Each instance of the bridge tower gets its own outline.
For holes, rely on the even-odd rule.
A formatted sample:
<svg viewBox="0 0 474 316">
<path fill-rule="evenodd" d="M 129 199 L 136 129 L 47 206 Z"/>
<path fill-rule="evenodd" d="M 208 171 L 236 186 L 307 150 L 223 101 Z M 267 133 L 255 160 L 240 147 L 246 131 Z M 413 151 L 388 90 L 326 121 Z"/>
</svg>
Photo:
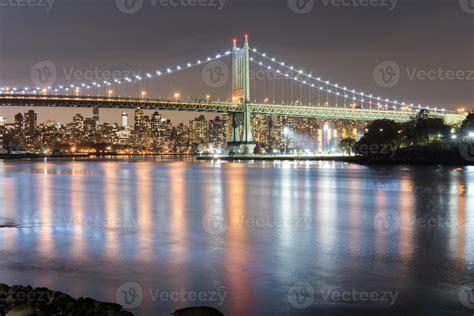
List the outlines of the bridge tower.
<svg viewBox="0 0 474 316">
<path fill-rule="evenodd" d="M 242 48 L 237 47 L 237 40 L 234 38 L 232 56 L 232 98 L 233 102 L 238 102 L 242 104 L 243 110 L 243 115 L 242 119 L 243 123 L 242 135 L 240 135 L 240 125 L 236 113 L 232 114 L 232 136 L 229 146 L 234 153 L 248 153 L 252 154 L 256 144 L 253 140 L 252 134 L 251 121 L 250 92 L 250 52 L 248 35 L 245 35 L 244 47 Z"/>
</svg>

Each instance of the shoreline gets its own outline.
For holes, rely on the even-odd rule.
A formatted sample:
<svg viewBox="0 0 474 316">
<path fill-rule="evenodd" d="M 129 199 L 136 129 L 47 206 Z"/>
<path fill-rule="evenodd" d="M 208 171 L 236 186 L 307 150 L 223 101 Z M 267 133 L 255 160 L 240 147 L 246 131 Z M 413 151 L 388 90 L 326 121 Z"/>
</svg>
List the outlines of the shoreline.
<svg viewBox="0 0 474 316">
<path fill-rule="evenodd" d="M 54 155 L 32 154 L 9 154 L 7 155 L 0 155 L 0 161 L 4 160 L 11 161 L 51 159 L 51 160 L 70 159 L 82 159 L 86 161 L 90 159 L 107 159 L 109 156 L 111 161 L 118 157 L 135 158 L 145 157 L 182 158 L 190 158 L 197 161 L 221 161 L 234 162 L 257 161 L 329 161 L 351 163 L 365 165 L 434 165 L 457 166 L 467 166 L 474 165 L 474 160 L 470 161 L 457 157 L 459 159 L 433 158 L 405 157 L 397 157 L 393 158 L 379 157 L 349 156 L 291 156 L 287 155 L 257 156 L 242 155 L 226 156 L 202 156 L 195 154 L 91 154 L 69 155 Z"/>
<path fill-rule="evenodd" d="M 434 165 L 457 166 L 465 166 L 474 165 L 474 161 L 460 160 L 430 159 L 412 159 L 402 158 L 380 159 L 375 158 L 373 159 L 360 156 L 335 156 L 331 157 L 319 156 L 243 156 L 234 156 L 202 157 L 197 157 L 197 160 L 204 161 L 227 161 L 231 162 L 248 161 L 327 161 L 342 162 L 366 165 Z"/>
<path fill-rule="evenodd" d="M 114 153 L 100 154 L 64 154 L 54 155 L 42 154 L 26 153 L 24 154 L 0 154 L 0 160 L 11 160 L 34 159 L 46 159 L 81 158 L 87 159 L 88 158 L 93 158 L 116 157 L 160 157 L 194 157 L 197 155 L 191 154 L 118 154 Z"/>
</svg>

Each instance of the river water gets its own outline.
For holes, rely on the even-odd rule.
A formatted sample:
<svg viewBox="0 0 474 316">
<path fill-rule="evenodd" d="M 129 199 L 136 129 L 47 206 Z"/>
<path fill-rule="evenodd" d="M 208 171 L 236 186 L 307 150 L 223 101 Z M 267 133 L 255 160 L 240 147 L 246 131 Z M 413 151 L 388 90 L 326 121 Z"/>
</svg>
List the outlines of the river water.
<svg viewBox="0 0 474 316">
<path fill-rule="evenodd" d="M 167 315 L 178 308 L 204 305 L 216 307 L 227 315 L 401 315 L 472 315 L 474 311 L 474 218 L 474 167 L 400 166 L 367 166 L 330 162 L 277 162 L 239 163 L 116 159 L 112 161 L 0 161 L 0 283 L 40 286 L 62 291 L 76 297 L 87 296 L 104 301 L 119 302 L 137 315 Z"/>
</svg>

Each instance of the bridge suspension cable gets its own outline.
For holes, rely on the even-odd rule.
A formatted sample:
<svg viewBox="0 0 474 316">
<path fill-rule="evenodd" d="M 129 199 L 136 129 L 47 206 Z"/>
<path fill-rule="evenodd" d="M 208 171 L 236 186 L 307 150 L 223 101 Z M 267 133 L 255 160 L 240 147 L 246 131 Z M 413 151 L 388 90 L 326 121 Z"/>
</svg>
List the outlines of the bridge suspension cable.
<svg viewBox="0 0 474 316">
<path fill-rule="evenodd" d="M 390 108 L 397 109 L 397 107 L 408 110 L 412 110 L 431 109 L 438 110 L 437 107 L 424 106 L 420 104 L 416 107 L 412 104 L 388 99 L 358 91 L 323 79 L 310 73 L 306 73 L 302 70 L 297 70 L 294 66 L 290 66 L 286 63 L 269 56 L 264 53 L 260 53 L 256 48 L 252 48 L 251 52 L 253 56 L 250 58 L 251 62 L 267 70 L 273 71 L 287 79 L 309 87 L 310 94 L 312 89 L 318 91 L 318 105 L 320 105 L 321 93 L 325 93 L 327 101 L 330 94 L 334 96 L 337 104 L 337 98 L 343 99 L 346 106 L 346 101 L 355 102 L 361 102 L 362 107 L 366 103 L 370 107 L 375 106 L 379 108 Z M 293 97 L 293 84 L 291 84 L 291 93 Z M 439 110 L 445 113 L 445 108 Z M 300 86 L 300 99 L 302 93 Z"/>
<path fill-rule="evenodd" d="M 228 50 L 221 54 L 218 54 L 213 57 L 208 57 L 205 59 L 199 59 L 193 63 L 190 62 L 180 65 L 161 68 L 161 70 L 156 70 L 152 72 L 146 72 L 144 76 L 136 75 L 132 78 L 129 76 L 123 76 L 110 81 L 105 80 L 100 82 L 96 81 L 86 83 L 86 82 L 74 84 L 66 84 L 53 87 L 37 87 L 31 89 L 27 87 L 19 89 L 15 87 L 11 88 L 4 87 L 0 87 L 0 94 L 13 92 L 13 94 L 18 93 L 28 94 L 31 93 L 42 93 L 60 92 L 64 91 L 69 92 L 69 91 L 73 92 L 81 89 L 86 90 L 97 88 L 103 88 L 121 85 L 125 83 L 129 83 L 132 84 L 140 82 L 144 80 L 158 79 L 178 72 L 188 70 L 198 66 L 204 65 L 222 58 L 231 55 L 231 51 Z"/>
</svg>

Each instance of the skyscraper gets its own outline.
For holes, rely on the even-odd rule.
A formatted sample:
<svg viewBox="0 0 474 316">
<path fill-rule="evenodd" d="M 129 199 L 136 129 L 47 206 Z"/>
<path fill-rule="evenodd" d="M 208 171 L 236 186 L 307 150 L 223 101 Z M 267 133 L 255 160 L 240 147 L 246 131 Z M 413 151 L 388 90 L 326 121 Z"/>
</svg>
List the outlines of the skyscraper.
<svg viewBox="0 0 474 316">
<path fill-rule="evenodd" d="M 125 112 L 123 112 L 121 116 L 121 128 L 123 129 L 127 129 L 128 127 L 128 114 Z"/>
<path fill-rule="evenodd" d="M 219 116 L 215 116 L 217 117 L 213 120 L 209 120 L 209 130 L 208 141 L 214 145 L 217 146 L 224 146 L 226 143 L 227 137 L 226 139 L 227 122 Z"/>
<path fill-rule="evenodd" d="M 73 124 L 74 128 L 78 131 L 83 131 L 84 127 L 84 117 L 80 114 L 75 114 L 73 118 Z"/>
<path fill-rule="evenodd" d="M 32 139 L 34 138 L 37 124 L 37 113 L 33 110 L 29 110 L 24 116 L 25 135 Z"/>
<path fill-rule="evenodd" d="M 23 127 L 24 119 L 23 114 L 19 113 L 17 114 L 16 114 L 14 118 L 15 126 L 15 130 L 19 135 L 23 134 L 23 130 L 24 126 Z"/>
<path fill-rule="evenodd" d="M 93 120 L 97 123 L 95 124 L 99 123 L 100 115 L 100 109 L 97 107 L 96 106 L 93 110 Z"/>
<path fill-rule="evenodd" d="M 134 116 L 135 124 L 135 132 L 140 132 L 143 130 L 143 126 L 144 122 L 143 123 L 144 115 L 144 111 L 139 108 L 136 110 L 135 111 L 135 118 Z"/>
<path fill-rule="evenodd" d="M 5 128 L 5 124 L 6 122 L 4 118 L 0 116 L 0 153 L 4 152 L 4 142 Z"/>
<path fill-rule="evenodd" d="M 200 116 L 191 121 L 190 121 L 189 125 L 191 142 L 192 143 L 196 144 L 205 143 L 208 137 L 208 124 L 206 119 L 204 115 L 200 115 Z"/>
</svg>

